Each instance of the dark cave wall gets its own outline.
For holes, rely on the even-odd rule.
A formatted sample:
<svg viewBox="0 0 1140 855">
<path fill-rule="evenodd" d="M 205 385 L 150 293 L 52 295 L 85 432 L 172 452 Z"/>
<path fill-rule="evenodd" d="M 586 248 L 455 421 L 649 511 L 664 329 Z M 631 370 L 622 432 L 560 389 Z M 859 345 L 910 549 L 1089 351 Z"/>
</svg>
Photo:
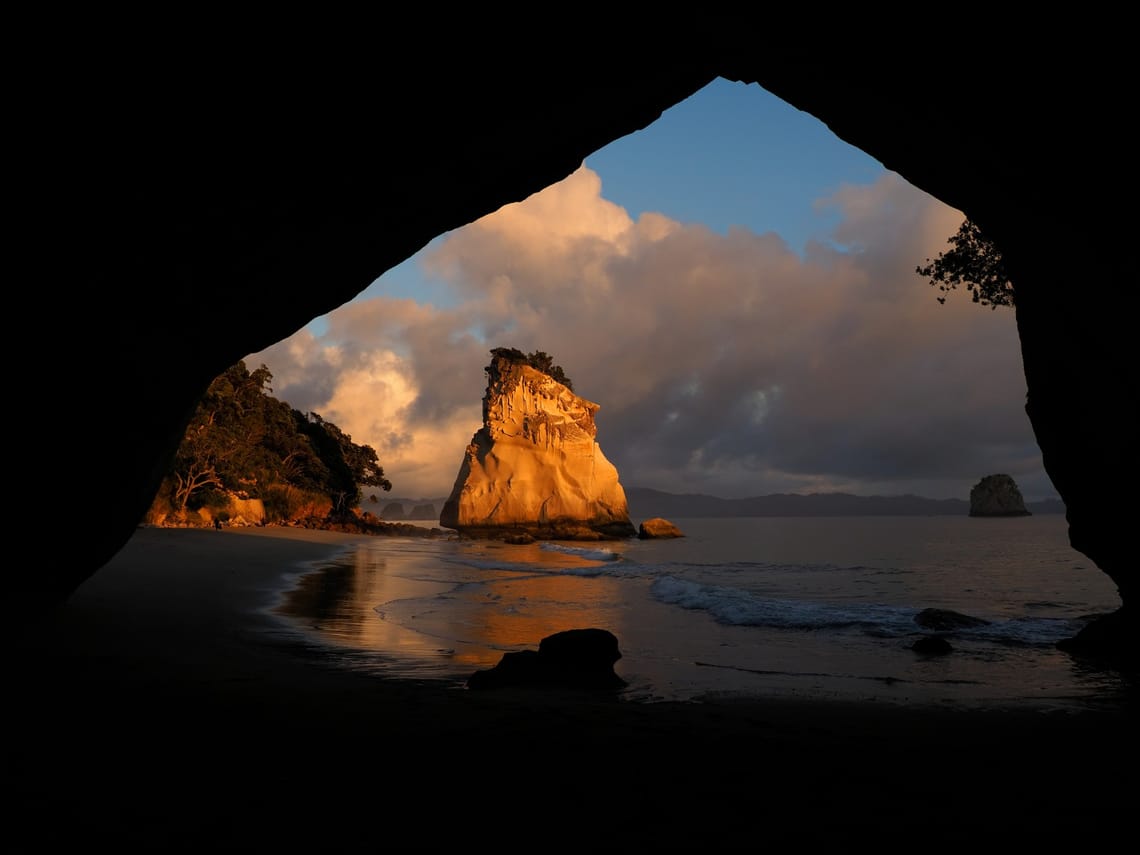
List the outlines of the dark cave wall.
<svg viewBox="0 0 1140 855">
<path fill-rule="evenodd" d="M 1123 223 L 1110 212 L 1116 207 L 1110 198 L 1132 182 L 1125 168 L 1129 132 L 1111 81 L 1123 54 L 1101 56 L 1096 66 L 1077 71 L 1029 48 L 1018 50 L 996 32 L 990 40 L 974 37 L 974 52 L 1003 59 L 975 64 L 929 62 L 929 54 L 912 55 L 907 66 L 916 77 L 909 85 L 901 82 L 897 68 L 867 66 L 857 69 L 778 65 L 740 74 L 824 121 L 837 135 L 868 153 L 918 187 L 963 212 L 982 227 L 1000 247 L 1016 290 L 1017 320 L 1027 387 L 1026 409 L 1051 480 L 1065 502 L 1072 546 L 1091 558 L 1115 583 L 1124 601 L 1136 587 L 1125 518 L 1132 473 L 1129 439 L 1137 430 L 1126 404 L 1135 372 L 1127 344 L 1130 316 L 1113 305 L 1120 281 L 1119 247 L 1127 244 Z M 1101 173 L 1093 163 L 1110 167 Z"/>
<path fill-rule="evenodd" d="M 66 539 L 39 525 L 56 550 L 43 572 L 21 574 L 17 595 L 44 604 L 58 602 L 110 559 L 128 540 L 152 498 L 198 394 L 226 367 L 351 299 L 381 274 L 438 235 L 563 179 L 592 151 L 643 126 L 717 76 L 757 83 L 807 112 L 920 188 L 964 211 L 997 239 L 1016 278 L 1030 415 L 1050 475 L 1068 506 L 1073 544 L 1113 577 L 1124 594 L 1134 583 L 1124 561 L 1122 511 L 1106 486 L 1120 479 L 1118 452 L 1132 432 L 1126 408 L 1132 372 L 1121 314 L 1073 294 L 1114 282 L 1111 260 L 1099 256 L 1106 186 L 1060 177 L 1055 161 L 1094 164 L 1111 158 L 1116 111 L 1097 112 L 1111 94 L 1090 86 L 1088 103 L 1057 98 L 1074 87 L 1074 70 L 1037 62 L 1032 47 L 1012 47 L 989 63 L 867 62 L 867 45 L 832 52 L 729 44 L 689 27 L 674 44 L 626 45 L 601 63 L 582 50 L 535 50 L 492 63 L 477 47 L 433 56 L 433 76 L 413 76 L 403 62 L 372 56 L 349 77 L 342 66 L 207 77 L 169 61 L 147 70 L 163 80 L 159 98 L 129 63 L 108 64 L 57 93 L 52 121 L 21 138 L 20 230 L 31 271 L 23 288 L 36 319 L 51 315 L 53 335 L 73 357 L 31 448 L 48 466 L 37 474 L 44 484 L 83 484 L 86 512 L 69 521 Z M 1076 133 L 1077 123 L 1096 120 L 1102 134 Z M 45 385 L 42 377 L 24 377 L 29 392 Z"/>
<path fill-rule="evenodd" d="M 587 155 L 614 139 L 651 124 L 661 112 L 712 80 L 712 71 L 697 62 L 647 77 L 636 66 L 638 57 L 603 67 L 551 53 L 541 102 L 514 55 L 497 65 L 474 61 L 470 48 L 447 58 L 456 83 L 446 87 L 429 78 L 408 78 L 401 60 L 370 61 L 366 75 L 349 81 L 332 70 L 235 79 L 199 78 L 196 66 L 168 70 L 162 100 L 138 85 L 134 69 L 112 69 L 75 85 L 57 105 L 68 127 L 100 129 L 81 138 L 54 134 L 26 157 L 43 166 L 20 200 L 45 314 L 51 310 L 50 289 L 64 285 L 54 332 L 75 359 L 65 367 L 67 388 L 47 403 L 42 450 L 45 483 L 77 486 L 76 501 L 87 510 L 68 519 L 69 537 L 61 540 L 43 527 L 55 550 L 50 568 L 17 578 L 18 596 L 37 602 L 56 603 L 116 554 L 134 531 L 152 500 L 198 397 L 217 374 L 247 354 L 265 348 L 354 297 L 387 269 L 409 257 L 435 237 L 569 176 Z M 45 380 L 27 377 L 29 394 Z M 78 455 L 51 452 L 78 447 Z"/>
</svg>

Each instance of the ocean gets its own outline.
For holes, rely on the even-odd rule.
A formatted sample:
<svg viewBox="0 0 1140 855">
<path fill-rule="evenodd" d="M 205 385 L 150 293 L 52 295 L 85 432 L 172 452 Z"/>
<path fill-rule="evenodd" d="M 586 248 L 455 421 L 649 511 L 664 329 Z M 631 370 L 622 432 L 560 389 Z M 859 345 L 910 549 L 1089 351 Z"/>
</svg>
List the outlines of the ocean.
<svg viewBox="0 0 1140 855">
<path fill-rule="evenodd" d="M 333 560 L 285 574 L 279 601 L 271 608 L 277 631 L 315 651 L 332 667 L 416 681 L 431 681 L 462 690 L 472 672 L 493 667 L 506 652 L 536 648 L 543 637 L 569 628 L 600 627 L 615 633 L 622 656 L 614 669 L 628 684 L 618 698 L 643 703 L 739 697 L 787 697 L 971 706 L 1032 704 L 1044 708 L 1118 703 L 1133 689 L 1124 674 L 1076 660 L 1054 645 L 1077 632 L 1090 617 L 1117 609 L 1121 602 L 1113 584 L 1088 558 L 1069 547 L 1063 514 L 997 519 L 948 516 L 673 519 L 686 536 L 678 539 L 510 544 L 453 538 L 374 538 L 341 552 Z M 925 609 L 950 610 L 979 620 L 976 626 L 947 630 L 924 629 L 915 619 Z M 947 653 L 922 654 L 911 647 L 926 636 L 940 636 L 951 645 Z"/>
</svg>

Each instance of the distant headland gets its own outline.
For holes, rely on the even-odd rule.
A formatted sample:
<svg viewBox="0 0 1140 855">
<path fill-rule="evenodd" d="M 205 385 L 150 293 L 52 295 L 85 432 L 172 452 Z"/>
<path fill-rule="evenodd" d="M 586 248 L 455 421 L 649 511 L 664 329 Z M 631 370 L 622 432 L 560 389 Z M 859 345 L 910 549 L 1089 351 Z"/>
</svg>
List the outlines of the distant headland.
<svg viewBox="0 0 1140 855">
<path fill-rule="evenodd" d="M 970 502 L 963 499 L 932 499 L 909 494 L 892 496 L 862 496 L 843 493 L 791 494 L 773 494 L 735 499 L 728 499 L 700 494 L 674 494 L 648 488 L 628 487 L 626 493 L 632 515 L 638 518 L 656 516 L 671 518 L 871 516 L 929 516 L 936 515 L 969 516 Z M 1033 514 L 1065 514 L 1065 505 L 1060 499 L 1027 502 L 1026 507 Z"/>
<path fill-rule="evenodd" d="M 640 520 L 655 517 L 676 518 L 770 517 L 883 516 L 969 516 L 970 502 L 964 499 L 932 499 L 914 495 L 864 496 L 843 493 L 793 494 L 775 494 L 735 499 L 728 499 L 702 494 L 676 494 L 644 487 L 626 487 L 625 491 L 632 518 Z M 388 521 L 437 519 L 446 497 L 424 498 L 388 498 L 382 518 Z M 1025 502 L 1026 509 L 1033 515 L 1066 513 L 1064 503 L 1058 499 Z"/>
</svg>

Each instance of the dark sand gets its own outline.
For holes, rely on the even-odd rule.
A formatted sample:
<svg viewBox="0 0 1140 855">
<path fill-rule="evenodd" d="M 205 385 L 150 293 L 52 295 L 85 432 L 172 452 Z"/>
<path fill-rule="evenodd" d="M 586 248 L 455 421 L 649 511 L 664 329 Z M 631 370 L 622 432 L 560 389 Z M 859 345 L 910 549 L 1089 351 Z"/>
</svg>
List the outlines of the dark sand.
<svg viewBox="0 0 1140 855">
<path fill-rule="evenodd" d="M 140 529 L 128 546 L 65 604 L 8 643 L 3 837 L 8 852 L 58 852 L 63 845 L 101 851 L 398 851 L 466 846 L 521 852 L 659 849 L 781 851 L 819 844 L 909 852 L 960 844 L 989 847 L 995 843 L 1108 845 L 1140 820 L 1134 710 L 1120 702 L 1077 713 L 1022 708 L 944 709 L 797 700 L 737 701 L 640 705 L 573 693 L 476 692 L 367 677 L 334 669 L 265 634 L 258 611 L 292 564 L 322 559 L 355 536 L 286 529 L 221 531 Z"/>
</svg>

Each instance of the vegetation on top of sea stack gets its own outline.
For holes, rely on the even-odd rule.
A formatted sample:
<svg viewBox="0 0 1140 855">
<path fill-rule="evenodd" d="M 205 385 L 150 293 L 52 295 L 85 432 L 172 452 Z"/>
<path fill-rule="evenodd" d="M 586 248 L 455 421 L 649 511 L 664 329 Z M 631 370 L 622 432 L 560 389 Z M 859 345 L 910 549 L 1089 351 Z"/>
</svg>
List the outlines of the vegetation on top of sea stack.
<svg viewBox="0 0 1140 855">
<path fill-rule="evenodd" d="M 554 364 L 553 359 L 550 355 L 542 351 L 536 351 L 526 354 L 516 348 L 498 347 L 490 351 L 493 357 L 497 359 L 504 359 L 512 363 L 527 365 L 546 374 L 573 392 L 573 386 L 571 380 L 565 374 L 561 366 Z M 488 372 L 492 372 L 493 364 L 484 368 Z"/>
<path fill-rule="evenodd" d="M 198 403 L 151 510 L 185 519 L 188 513 L 207 507 L 223 512 L 233 500 L 261 499 L 267 522 L 293 521 L 306 508 L 329 508 L 329 516 L 348 516 L 360 503 L 363 487 L 377 487 L 386 491 L 392 489 L 373 447 L 354 443 L 338 426 L 315 413 L 304 413 L 273 397 L 269 385 L 272 375 L 265 365 L 251 372 L 241 360 L 214 380 Z"/>
</svg>

